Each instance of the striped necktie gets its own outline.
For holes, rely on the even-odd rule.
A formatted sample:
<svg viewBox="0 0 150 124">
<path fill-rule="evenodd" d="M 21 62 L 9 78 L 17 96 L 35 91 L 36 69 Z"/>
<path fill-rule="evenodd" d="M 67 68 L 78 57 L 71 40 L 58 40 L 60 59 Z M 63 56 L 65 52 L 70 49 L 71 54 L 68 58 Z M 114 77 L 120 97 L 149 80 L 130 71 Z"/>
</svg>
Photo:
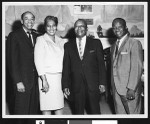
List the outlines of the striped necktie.
<svg viewBox="0 0 150 124">
<path fill-rule="evenodd" d="M 79 38 L 79 51 L 80 59 L 82 60 L 83 59 L 82 50 L 82 43 L 81 45 L 82 40 L 83 39 Z"/>
</svg>

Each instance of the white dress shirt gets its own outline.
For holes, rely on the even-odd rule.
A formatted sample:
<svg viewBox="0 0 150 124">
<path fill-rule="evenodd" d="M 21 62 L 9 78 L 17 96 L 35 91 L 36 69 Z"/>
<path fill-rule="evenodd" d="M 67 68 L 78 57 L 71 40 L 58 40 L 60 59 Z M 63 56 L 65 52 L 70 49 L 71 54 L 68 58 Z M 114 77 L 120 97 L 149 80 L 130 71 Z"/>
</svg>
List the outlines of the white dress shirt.
<svg viewBox="0 0 150 124">
<path fill-rule="evenodd" d="M 34 46 L 33 38 L 32 34 L 30 32 L 32 43 Z M 27 33 L 28 31 L 23 27 L 24 30 L 28 37 L 29 37 L 29 34 Z"/>
<path fill-rule="evenodd" d="M 83 57 L 85 47 L 86 41 L 86 36 L 84 36 L 81 41 L 81 43 L 82 55 Z M 79 38 L 76 38 L 76 42 L 78 50 L 78 54 L 79 52 Z"/>
<path fill-rule="evenodd" d="M 118 49 L 118 51 L 125 38 L 128 34 L 124 35 L 120 40 L 118 38 L 117 41 L 119 41 Z"/>
</svg>

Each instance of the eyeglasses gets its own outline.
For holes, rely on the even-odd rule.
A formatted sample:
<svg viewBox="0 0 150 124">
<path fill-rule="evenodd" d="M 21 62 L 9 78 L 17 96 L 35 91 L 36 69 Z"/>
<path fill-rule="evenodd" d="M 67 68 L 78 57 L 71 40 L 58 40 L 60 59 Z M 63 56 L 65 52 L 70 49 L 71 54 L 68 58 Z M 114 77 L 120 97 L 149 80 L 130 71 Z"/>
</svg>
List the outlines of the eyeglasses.
<svg viewBox="0 0 150 124">
<path fill-rule="evenodd" d="M 83 25 L 79 26 L 75 26 L 75 29 L 79 28 L 84 29 L 87 27 Z"/>
</svg>

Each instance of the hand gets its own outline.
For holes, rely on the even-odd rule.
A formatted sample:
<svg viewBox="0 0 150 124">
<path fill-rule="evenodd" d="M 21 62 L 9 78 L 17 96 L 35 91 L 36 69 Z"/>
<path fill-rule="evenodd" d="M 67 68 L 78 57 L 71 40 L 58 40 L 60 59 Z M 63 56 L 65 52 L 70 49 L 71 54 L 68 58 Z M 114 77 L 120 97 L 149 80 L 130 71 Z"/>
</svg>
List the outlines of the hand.
<svg viewBox="0 0 150 124">
<path fill-rule="evenodd" d="M 135 98 L 135 91 L 131 89 L 128 89 L 126 96 L 127 99 L 130 100 L 134 100 Z"/>
<path fill-rule="evenodd" d="M 67 100 L 68 98 L 68 97 L 70 94 L 69 88 L 65 88 L 64 91 L 64 95 Z"/>
<path fill-rule="evenodd" d="M 44 74 L 45 75 L 41 75 L 40 77 L 42 81 L 42 90 L 41 88 L 42 92 L 43 92 L 47 93 L 49 90 L 49 85 L 47 81 L 46 75 Z"/>
<path fill-rule="evenodd" d="M 43 92 L 47 93 L 49 90 L 49 85 L 47 81 L 48 80 L 43 80 L 42 85 L 42 90 L 41 88 L 42 92 Z"/>
<path fill-rule="evenodd" d="M 100 93 L 104 93 L 106 90 L 105 91 L 105 86 L 103 85 L 99 85 L 99 87 Z"/>
<path fill-rule="evenodd" d="M 21 82 L 17 83 L 17 91 L 20 92 L 25 92 L 25 87 L 23 83 L 24 82 Z"/>
</svg>

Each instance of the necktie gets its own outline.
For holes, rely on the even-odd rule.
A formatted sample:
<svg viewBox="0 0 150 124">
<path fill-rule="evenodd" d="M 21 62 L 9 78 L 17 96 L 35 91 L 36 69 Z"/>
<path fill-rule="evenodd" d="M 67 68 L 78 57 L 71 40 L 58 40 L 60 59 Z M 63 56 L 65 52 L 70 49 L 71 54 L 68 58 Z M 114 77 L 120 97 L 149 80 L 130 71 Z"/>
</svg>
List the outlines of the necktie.
<svg viewBox="0 0 150 124">
<path fill-rule="evenodd" d="M 81 42 L 82 42 L 80 38 L 79 40 L 79 51 L 80 59 L 82 60 L 83 59 L 82 52 L 82 47 Z"/>
<path fill-rule="evenodd" d="M 28 33 L 28 37 L 30 41 L 33 45 L 34 47 L 34 42 L 33 44 L 31 37 L 31 33 L 30 32 L 26 32 Z"/>
<path fill-rule="evenodd" d="M 116 47 L 115 56 L 115 58 L 118 52 L 119 42 L 119 39 L 116 44 Z"/>
</svg>

